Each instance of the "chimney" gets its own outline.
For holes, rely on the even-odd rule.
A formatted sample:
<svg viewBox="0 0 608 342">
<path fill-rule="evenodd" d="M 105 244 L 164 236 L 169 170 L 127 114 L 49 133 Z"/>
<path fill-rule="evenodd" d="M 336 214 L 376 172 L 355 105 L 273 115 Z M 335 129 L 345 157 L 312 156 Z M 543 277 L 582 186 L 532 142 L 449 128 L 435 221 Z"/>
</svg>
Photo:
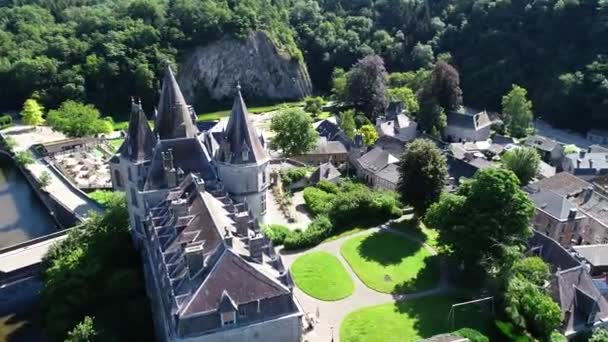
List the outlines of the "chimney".
<svg viewBox="0 0 608 342">
<path fill-rule="evenodd" d="M 384 118 L 383 116 L 378 116 L 376 119 L 376 126 L 379 126 L 377 127 L 381 126 L 382 122 L 383 124 Z"/>
<path fill-rule="evenodd" d="M 228 227 L 224 227 L 224 240 L 227 246 L 232 247 L 233 245 L 233 237 L 232 233 L 228 230 Z"/>
<path fill-rule="evenodd" d="M 244 211 L 240 212 L 236 212 L 234 218 L 234 220 L 236 228 L 236 232 L 238 236 L 247 236 L 247 235 L 249 228 L 249 219 L 250 221 L 249 215 L 247 211 Z"/>
<path fill-rule="evenodd" d="M 184 248 L 185 256 L 190 273 L 190 277 L 196 276 L 205 267 L 204 256 L 204 241 L 198 241 L 186 244 Z"/>
<path fill-rule="evenodd" d="M 594 190 L 592 186 L 588 186 L 590 187 L 585 188 L 582 193 L 583 195 L 583 204 L 587 203 L 591 198 Z"/>
<path fill-rule="evenodd" d="M 163 167 L 167 184 L 169 188 L 173 188 L 177 186 L 177 176 L 176 171 L 174 167 L 172 149 L 168 149 L 168 152 L 161 152 L 162 157 L 163 161 Z"/>
<path fill-rule="evenodd" d="M 586 151 L 584 150 L 580 150 L 579 152 L 579 156 L 582 160 L 585 156 L 586 154 Z"/>
<path fill-rule="evenodd" d="M 576 164 L 577 162 L 577 167 L 575 168 L 580 169 L 582 160 L 581 159 L 577 159 Z"/>
<path fill-rule="evenodd" d="M 184 199 L 181 198 L 171 201 L 171 207 L 173 214 L 177 217 L 181 217 L 189 215 L 189 209 L 187 199 Z"/>
<path fill-rule="evenodd" d="M 261 262 L 263 258 L 263 256 L 264 248 L 266 244 L 266 240 L 262 234 L 256 234 L 255 236 L 250 238 L 249 241 L 249 250 L 251 258 L 257 261 Z"/>
<path fill-rule="evenodd" d="M 571 220 L 575 219 L 577 215 L 578 211 L 576 208 L 571 208 L 568 215 L 568 219 Z"/>
<path fill-rule="evenodd" d="M 198 177 L 196 177 L 195 180 L 195 185 L 198 192 L 201 193 L 205 191 L 205 183 L 203 179 Z"/>
<path fill-rule="evenodd" d="M 593 166 L 593 160 L 591 159 L 588 160 L 589 164 L 589 168 L 591 168 L 592 170 Z"/>
</svg>

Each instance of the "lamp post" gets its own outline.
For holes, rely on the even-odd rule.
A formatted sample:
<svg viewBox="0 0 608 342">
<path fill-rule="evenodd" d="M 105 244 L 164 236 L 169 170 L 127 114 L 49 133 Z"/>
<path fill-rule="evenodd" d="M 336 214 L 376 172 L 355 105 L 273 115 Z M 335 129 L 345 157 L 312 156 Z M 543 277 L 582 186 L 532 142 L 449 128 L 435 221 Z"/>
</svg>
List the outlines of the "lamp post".
<svg viewBox="0 0 608 342">
<path fill-rule="evenodd" d="M 330 326 L 331 332 L 331 342 L 334 342 L 333 331 L 334 327 L 333 329 L 333 326 Z"/>
</svg>

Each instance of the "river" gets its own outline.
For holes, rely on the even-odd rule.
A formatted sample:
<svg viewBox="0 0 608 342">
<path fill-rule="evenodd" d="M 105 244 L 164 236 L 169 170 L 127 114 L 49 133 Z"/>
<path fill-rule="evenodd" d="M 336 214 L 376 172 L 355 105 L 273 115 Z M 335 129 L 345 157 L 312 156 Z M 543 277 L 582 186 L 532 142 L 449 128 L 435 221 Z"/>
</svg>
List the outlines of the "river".
<svg viewBox="0 0 608 342">
<path fill-rule="evenodd" d="M 0 248 L 2 248 L 48 234 L 55 231 L 57 227 L 55 222 L 48 212 L 47 208 L 43 204 L 25 178 L 11 160 L 3 156 L 0 156 Z"/>
</svg>

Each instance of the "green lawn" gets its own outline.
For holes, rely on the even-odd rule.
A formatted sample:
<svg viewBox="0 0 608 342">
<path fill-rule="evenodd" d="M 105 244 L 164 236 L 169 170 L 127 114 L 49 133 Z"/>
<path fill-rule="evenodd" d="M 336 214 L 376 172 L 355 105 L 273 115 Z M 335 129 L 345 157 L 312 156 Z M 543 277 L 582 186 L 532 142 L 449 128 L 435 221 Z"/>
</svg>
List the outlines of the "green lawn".
<svg viewBox="0 0 608 342">
<path fill-rule="evenodd" d="M 410 219 L 408 220 L 404 220 L 397 222 L 391 224 L 391 228 L 398 230 L 416 237 L 422 240 L 427 244 L 432 247 L 437 247 L 438 243 L 437 244 L 438 233 L 436 230 L 429 228 L 423 223 L 417 220 Z"/>
<path fill-rule="evenodd" d="M 254 114 L 258 114 L 265 113 L 277 110 L 284 106 L 287 107 L 295 107 L 304 105 L 302 101 L 296 101 L 294 102 L 288 102 L 270 105 L 253 107 L 248 108 L 248 112 Z M 212 112 L 204 113 L 198 115 L 198 121 L 204 121 L 217 120 L 227 116 L 230 114 L 230 109 L 226 109 L 224 110 L 216 111 Z"/>
<path fill-rule="evenodd" d="M 354 227 L 354 228 L 346 230 L 340 232 L 335 235 L 330 236 L 324 240 L 322 241 L 324 242 L 328 242 L 336 240 L 345 237 L 356 234 L 360 232 L 366 231 L 369 228 L 363 227 Z"/>
<path fill-rule="evenodd" d="M 431 288 L 437 284 L 439 277 L 438 263 L 436 258 L 420 244 L 395 234 L 384 232 L 378 232 L 352 238 L 344 243 L 341 248 L 341 253 L 361 280 L 369 287 L 377 291 L 387 293 L 402 293 L 415 292 Z"/>
<path fill-rule="evenodd" d="M 430 337 L 437 334 L 449 332 L 465 327 L 474 328 L 489 336 L 491 341 L 495 340 L 491 338 L 497 335 L 493 325 L 491 310 L 486 306 L 469 306 L 464 309 L 456 309 L 453 323 L 448 319 L 451 305 L 462 301 L 465 299 L 447 296 L 435 296 L 369 307 L 351 312 L 342 322 L 340 329 L 340 341 L 345 342 L 408 342 Z"/>
<path fill-rule="evenodd" d="M 338 259 L 334 256 L 325 252 L 311 252 L 298 257 L 293 264 L 291 268 L 292 275 L 296 284 L 302 291 L 311 296 L 320 300 L 331 301 L 339 300 L 350 296 L 354 290 L 354 284 L 351 278 Z"/>
</svg>

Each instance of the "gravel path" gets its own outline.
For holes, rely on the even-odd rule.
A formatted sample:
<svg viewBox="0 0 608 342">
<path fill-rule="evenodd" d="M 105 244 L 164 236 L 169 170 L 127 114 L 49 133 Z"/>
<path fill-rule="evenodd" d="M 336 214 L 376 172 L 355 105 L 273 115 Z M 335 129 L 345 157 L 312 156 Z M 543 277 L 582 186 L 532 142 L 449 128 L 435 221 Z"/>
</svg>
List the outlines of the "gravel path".
<svg viewBox="0 0 608 342">
<path fill-rule="evenodd" d="M 308 250 L 291 253 L 281 251 L 283 262 L 290 268 L 295 259 L 301 255 L 313 251 L 325 251 L 337 257 L 350 275 L 355 285 L 354 294 L 344 299 L 332 302 L 322 301 L 309 296 L 304 293 L 296 286 L 294 290 L 295 296 L 306 314 L 315 319 L 318 311 L 319 319 L 314 328 L 304 336 L 304 341 L 333 341 L 339 341 L 339 331 L 342 320 L 351 312 L 365 307 L 412 299 L 444 293 L 449 290 L 445 273 L 441 266 L 441 280 L 437 287 L 429 290 L 415 293 L 395 295 L 378 292 L 369 288 L 360 280 L 340 253 L 340 247 L 347 240 L 353 237 L 380 231 L 385 231 L 402 236 L 423 243 L 418 239 L 400 231 L 389 228 L 389 222 L 378 227 L 322 244 Z M 423 245 L 433 254 L 437 254 L 433 248 L 425 244 Z"/>
</svg>

